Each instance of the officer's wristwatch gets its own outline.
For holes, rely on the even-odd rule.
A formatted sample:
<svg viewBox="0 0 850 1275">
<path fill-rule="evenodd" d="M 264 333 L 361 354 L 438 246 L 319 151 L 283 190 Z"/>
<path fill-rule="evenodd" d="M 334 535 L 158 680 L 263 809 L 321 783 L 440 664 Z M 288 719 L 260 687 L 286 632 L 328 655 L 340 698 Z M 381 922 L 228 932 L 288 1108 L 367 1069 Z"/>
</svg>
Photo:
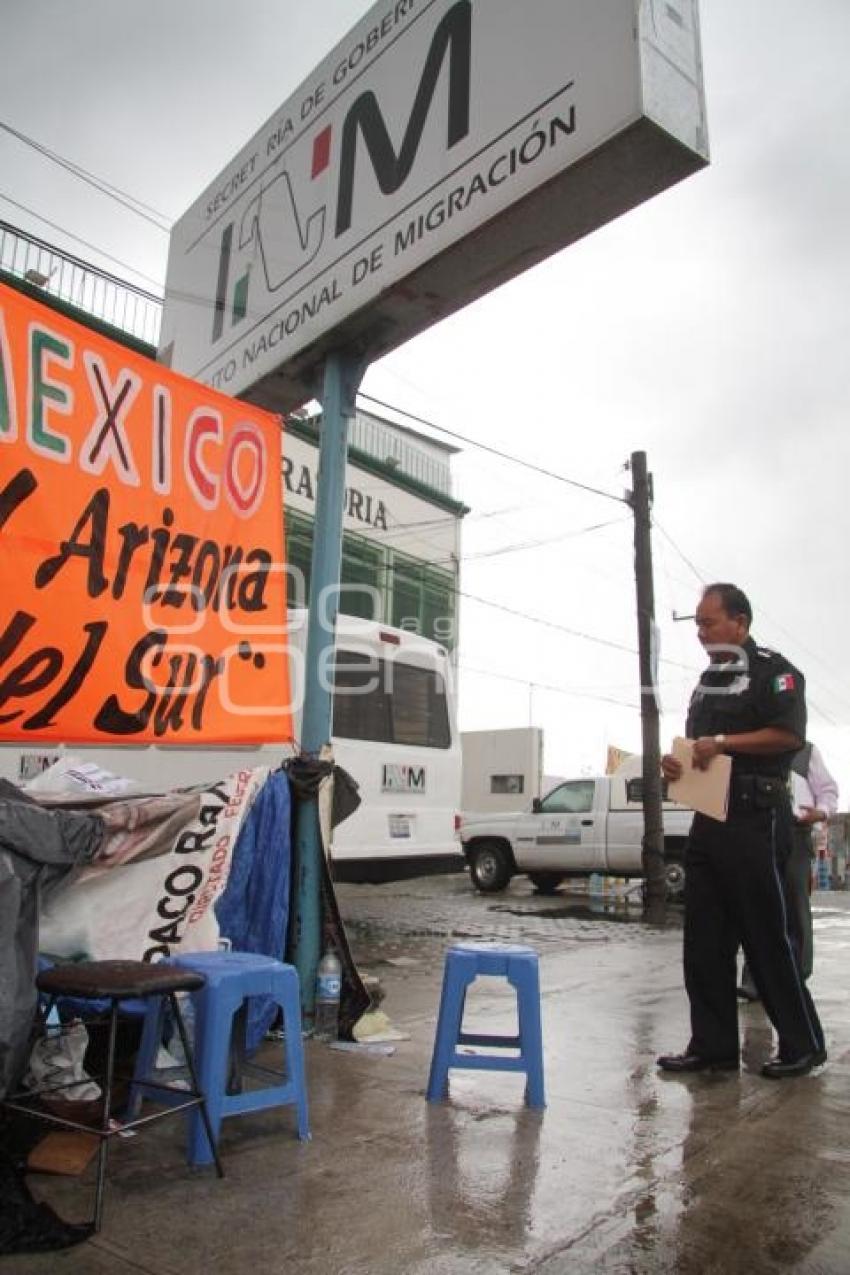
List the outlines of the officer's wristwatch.
<svg viewBox="0 0 850 1275">
<path fill-rule="evenodd" d="M 727 738 L 725 734 L 722 733 L 714 735 L 714 739 L 715 743 L 722 752 L 725 748 Z"/>
</svg>

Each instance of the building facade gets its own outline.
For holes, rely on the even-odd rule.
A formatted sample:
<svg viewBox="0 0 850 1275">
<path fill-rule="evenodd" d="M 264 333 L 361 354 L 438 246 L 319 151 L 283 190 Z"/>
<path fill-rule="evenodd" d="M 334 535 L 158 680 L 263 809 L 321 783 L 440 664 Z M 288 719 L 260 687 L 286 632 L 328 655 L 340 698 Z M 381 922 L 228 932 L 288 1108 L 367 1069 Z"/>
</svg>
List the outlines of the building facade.
<svg viewBox="0 0 850 1275">
<path fill-rule="evenodd" d="M 467 509 L 451 495 L 450 457 L 457 449 L 360 409 L 350 425 L 345 497 L 340 607 L 343 612 L 407 628 L 456 651 L 457 640 L 461 521 Z M 309 591 L 321 417 L 303 415 L 287 420 L 283 467 L 285 522 L 291 605 L 304 605 Z"/>
</svg>

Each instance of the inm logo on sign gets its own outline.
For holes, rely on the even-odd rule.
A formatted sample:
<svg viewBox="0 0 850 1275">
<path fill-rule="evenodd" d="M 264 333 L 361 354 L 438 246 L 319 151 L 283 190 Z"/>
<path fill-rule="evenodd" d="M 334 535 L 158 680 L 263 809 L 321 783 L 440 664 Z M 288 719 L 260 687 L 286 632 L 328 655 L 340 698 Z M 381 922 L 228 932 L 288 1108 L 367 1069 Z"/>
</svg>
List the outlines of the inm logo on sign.
<svg viewBox="0 0 850 1275">
<path fill-rule="evenodd" d="M 214 343 L 222 337 L 229 317 L 230 328 L 240 324 L 247 314 L 252 262 L 260 266 L 266 291 L 271 295 L 293 282 L 313 262 L 323 246 L 328 228 L 328 205 L 335 198 L 331 183 L 332 125 L 326 125 L 307 140 L 307 149 L 299 147 L 288 153 L 287 166 L 265 180 L 241 217 L 234 245 L 235 221 L 227 222 L 221 233 L 211 338 Z M 333 238 L 337 240 L 352 228 L 356 168 L 359 157 L 369 160 L 382 195 L 391 196 L 403 186 L 412 171 L 444 63 L 448 60 L 448 90 L 447 151 L 465 138 L 469 132 L 472 23 L 472 0 L 459 0 L 446 13 L 433 33 L 398 153 L 395 149 L 379 103 L 373 91 L 365 90 L 350 105 L 341 126 Z"/>
<path fill-rule="evenodd" d="M 426 793 L 426 770 L 424 766 L 416 766 L 401 764 L 384 764 L 382 768 L 382 792 L 407 792 Z"/>
</svg>

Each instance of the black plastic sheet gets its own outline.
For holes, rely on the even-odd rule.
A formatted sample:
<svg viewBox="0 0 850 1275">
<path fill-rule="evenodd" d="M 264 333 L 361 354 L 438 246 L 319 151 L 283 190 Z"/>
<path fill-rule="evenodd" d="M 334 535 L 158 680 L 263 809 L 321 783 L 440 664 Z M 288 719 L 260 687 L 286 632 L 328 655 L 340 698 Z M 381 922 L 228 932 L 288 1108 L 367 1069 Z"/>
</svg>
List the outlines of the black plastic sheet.
<svg viewBox="0 0 850 1275">
<path fill-rule="evenodd" d="M 38 924 L 42 895 L 76 867 L 92 862 L 103 840 L 104 828 L 101 817 L 68 811 L 44 809 L 7 781 L 0 780 L 0 1099 L 17 1086 L 26 1064 L 36 1003 L 35 975 L 38 950 Z"/>
</svg>

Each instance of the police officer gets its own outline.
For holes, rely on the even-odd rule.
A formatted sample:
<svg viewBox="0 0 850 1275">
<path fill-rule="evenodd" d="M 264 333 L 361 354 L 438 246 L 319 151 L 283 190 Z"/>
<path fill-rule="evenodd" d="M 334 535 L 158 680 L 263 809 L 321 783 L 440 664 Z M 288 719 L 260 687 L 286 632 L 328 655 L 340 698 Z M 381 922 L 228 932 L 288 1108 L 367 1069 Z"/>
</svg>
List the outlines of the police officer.
<svg viewBox="0 0 850 1275">
<path fill-rule="evenodd" d="M 744 593 L 733 584 L 719 583 L 707 586 L 696 611 L 698 637 L 711 659 L 691 698 L 686 733 L 693 742 L 693 766 L 704 770 L 720 752 L 732 756 L 732 774 L 726 822 L 695 813 L 686 856 L 684 971 L 691 1012 L 691 1038 L 685 1053 L 661 1056 L 657 1062 L 664 1071 L 683 1073 L 707 1069 L 737 1069 L 739 1065 L 736 953 L 740 942 L 762 994 L 763 1004 L 779 1037 L 778 1054 L 762 1066 L 762 1074 L 773 1079 L 802 1075 L 826 1060 L 823 1032 L 789 935 L 782 885 L 783 866 L 791 846 L 791 812 L 787 784 L 790 762 L 805 739 L 806 717 L 803 676 L 779 654 L 757 646 L 749 634 L 753 611 Z M 662 772 L 669 781 L 681 776 L 681 764 L 671 756 L 663 757 Z"/>
</svg>

